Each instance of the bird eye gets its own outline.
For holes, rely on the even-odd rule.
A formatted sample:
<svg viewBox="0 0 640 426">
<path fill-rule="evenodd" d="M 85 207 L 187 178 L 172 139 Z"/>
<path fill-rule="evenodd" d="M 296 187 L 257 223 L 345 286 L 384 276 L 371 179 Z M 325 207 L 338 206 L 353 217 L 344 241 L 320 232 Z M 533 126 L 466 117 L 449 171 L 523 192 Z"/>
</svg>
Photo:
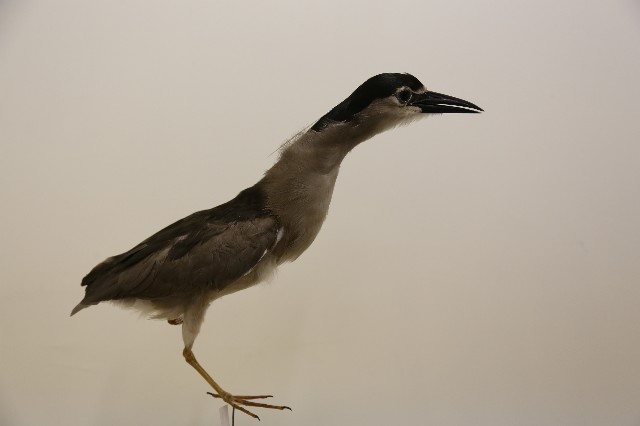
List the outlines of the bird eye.
<svg viewBox="0 0 640 426">
<path fill-rule="evenodd" d="M 407 90 L 406 88 L 401 90 L 396 93 L 396 97 L 401 104 L 405 104 L 411 100 L 412 96 L 412 92 L 408 89 Z"/>
</svg>

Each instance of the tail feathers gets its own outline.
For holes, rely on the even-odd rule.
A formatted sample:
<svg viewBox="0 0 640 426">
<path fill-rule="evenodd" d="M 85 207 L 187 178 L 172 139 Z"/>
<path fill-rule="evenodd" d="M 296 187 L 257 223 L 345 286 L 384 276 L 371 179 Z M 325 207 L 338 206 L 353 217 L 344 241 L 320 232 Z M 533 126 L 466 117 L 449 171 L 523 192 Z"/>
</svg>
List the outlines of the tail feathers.
<svg viewBox="0 0 640 426">
<path fill-rule="evenodd" d="M 91 305 L 80 303 L 71 311 L 70 317 L 76 314 L 78 312 L 90 306 Z"/>
</svg>

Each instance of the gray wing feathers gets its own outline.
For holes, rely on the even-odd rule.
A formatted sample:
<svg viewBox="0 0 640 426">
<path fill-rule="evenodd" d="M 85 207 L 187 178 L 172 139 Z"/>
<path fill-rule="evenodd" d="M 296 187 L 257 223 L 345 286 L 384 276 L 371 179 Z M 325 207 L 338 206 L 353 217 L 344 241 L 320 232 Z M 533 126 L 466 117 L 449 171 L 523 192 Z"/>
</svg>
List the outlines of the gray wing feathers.
<svg viewBox="0 0 640 426">
<path fill-rule="evenodd" d="M 149 250 L 143 243 L 126 254 L 110 258 L 95 268 L 96 272 L 87 285 L 86 295 L 81 304 L 93 304 L 106 300 L 129 298 L 154 299 L 170 296 L 184 296 L 199 289 L 221 290 L 253 268 L 268 250 L 275 246 L 278 230 L 278 223 L 273 216 L 265 216 L 243 221 L 222 223 L 218 222 L 208 223 L 185 234 L 174 237 L 160 245 L 156 244 L 153 250 L 141 259 L 123 268 L 122 264 L 132 257 Z"/>
</svg>

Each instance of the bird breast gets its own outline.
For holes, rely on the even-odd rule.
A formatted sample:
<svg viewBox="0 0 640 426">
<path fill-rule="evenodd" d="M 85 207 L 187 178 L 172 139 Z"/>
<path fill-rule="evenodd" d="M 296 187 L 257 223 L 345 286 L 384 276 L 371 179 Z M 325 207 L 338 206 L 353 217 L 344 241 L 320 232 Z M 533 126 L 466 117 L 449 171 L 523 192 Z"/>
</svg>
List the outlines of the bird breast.
<svg viewBox="0 0 640 426">
<path fill-rule="evenodd" d="M 289 179 L 287 187 L 271 192 L 271 207 L 278 217 L 283 230 L 283 236 L 280 242 L 274 250 L 274 254 L 280 259 L 279 263 L 295 260 L 299 256 L 309 247 L 318 234 L 327 215 L 338 173 L 337 167 L 328 173 L 313 173 Z"/>
</svg>

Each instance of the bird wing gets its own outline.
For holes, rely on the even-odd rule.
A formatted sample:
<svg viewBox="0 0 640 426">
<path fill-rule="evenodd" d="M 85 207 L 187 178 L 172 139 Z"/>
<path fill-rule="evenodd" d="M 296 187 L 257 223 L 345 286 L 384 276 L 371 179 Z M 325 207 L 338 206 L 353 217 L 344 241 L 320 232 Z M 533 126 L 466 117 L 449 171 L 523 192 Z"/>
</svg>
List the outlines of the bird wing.
<svg viewBox="0 0 640 426">
<path fill-rule="evenodd" d="M 197 290 L 221 290 L 251 270 L 269 250 L 276 245 L 279 226 L 277 218 L 266 211 L 248 206 L 240 198 L 246 190 L 235 199 L 216 208 L 195 213 L 180 220 L 160 231 L 125 253 L 109 258 L 94 268 L 82 281 L 82 285 L 87 287 L 82 304 L 94 304 L 101 301 L 128 298 L 155 299 L 170 296 L 174 297 L 187 296 Z"/>
</svg>

